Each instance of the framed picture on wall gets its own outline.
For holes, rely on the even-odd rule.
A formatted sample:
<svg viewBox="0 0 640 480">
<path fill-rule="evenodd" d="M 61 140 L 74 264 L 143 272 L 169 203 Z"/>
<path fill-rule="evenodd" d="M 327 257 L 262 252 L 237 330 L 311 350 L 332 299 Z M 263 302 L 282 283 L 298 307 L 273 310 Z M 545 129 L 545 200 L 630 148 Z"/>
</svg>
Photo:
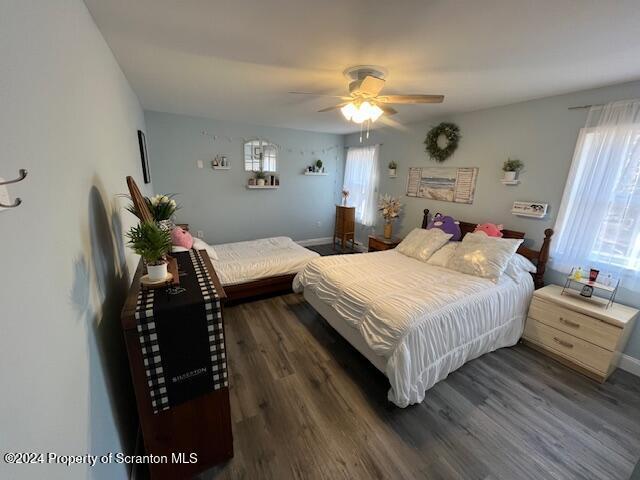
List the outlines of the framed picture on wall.
<svg viewBox="0 0 640 480">
<path fill-rule="evenodd" d="M 149 169 L 148 156 L 146 142 L 146 138 L 145 133 L 138 129 L 138 135 L 139 145 L 141 157 L 142 167 L 143 173 L 144 183 L 147 184 L 151 182 L 150 167 Z"/>
</svg>

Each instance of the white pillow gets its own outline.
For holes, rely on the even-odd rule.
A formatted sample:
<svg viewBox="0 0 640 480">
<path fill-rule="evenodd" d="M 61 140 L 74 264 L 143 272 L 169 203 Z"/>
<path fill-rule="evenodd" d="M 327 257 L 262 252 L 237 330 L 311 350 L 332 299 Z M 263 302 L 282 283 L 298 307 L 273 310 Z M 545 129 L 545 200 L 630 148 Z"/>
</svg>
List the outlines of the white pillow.
<svg viewBox="0 0 640 480">
<path fill-rule="evenodd" d="M 455 253 L 458 246 L 461 242 L 449 242 L 439 249 L 428 259 L 426 263 L 435 266 L 446 267 L 449 260 Z"/>
<path fill-rule="evenodd" d="M 421 228 L 417 228 L 410 232 L 407 236 L 396 248 L 399 252 L 405 255 L 419 260 L 425 262 L 439 249 L 448 242 L 452 235 L 446 233 L 439 229 L 434 229 L 426 230 Z"/>
<path fill-rule="evenodd" d="M 493 281 L 497 281 L 505 270 L 509 262 L 522 242 L 522 239 L 507 239 L 491 237 L 481 234 L 467 234 L 456 250 L 455 254 L 450 259 L 447 264 L 447 268 L 467 274 L 489 279 Z"/>
<path fill-rule="evenodd" d="M 525 257 L 517 253 L 513 255 L 504 272 L 507 275 L 511 278 L 517 283 L 520 283 L 523 275 L 527 275 L 531 273 L 536 273 L 537 269 L 535 265 Z"/>
<path fill-rule="evenodd" d="M 214 248 L 199 238 L 194 237 L 193 248 L 197 250 L 206 250 L 211 260 L 218 260 L 217 254 Z"/>
</svg>

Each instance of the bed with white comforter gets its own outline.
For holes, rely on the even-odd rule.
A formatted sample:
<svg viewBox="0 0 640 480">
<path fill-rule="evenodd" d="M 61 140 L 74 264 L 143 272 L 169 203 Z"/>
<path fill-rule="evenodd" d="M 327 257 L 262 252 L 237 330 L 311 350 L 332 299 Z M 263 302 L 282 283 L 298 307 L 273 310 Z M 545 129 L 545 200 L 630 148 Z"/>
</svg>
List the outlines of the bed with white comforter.
<svg viewBox="0 0 640 480">
<path fill-rule="evenodd" d="M 308 262 L 318 257 L 319 254 L 301 246 L 288 237 L 273 237 L 255 240 L 215 245 L 211 246 L 199 239 L 194 239 L 194 248 L 203 249 L 207 251 L 218 276 L 223 286 L 241 284 L 265 278 L 297 273 L 303 269 Z"/>
<path fill-rule="evenodd" d="M 390 382 L 389 400 L 401 407 L 421 402 L 429 388 L 468 361 L 485 353 L 515 344 L 521 336 L 528 308 L 534 289 L 532 278 L 528 273 L 515 279 L 503 274 L 497 282 L 425 263 L 392 250 L 368 254 L 321 257 L 310 262 L 294 279 L 294 289 L 322 303 L 323 314 L 348 340 L 350 336 L 365 346 L 357 348 L 385 373 Z"/>
</svg>

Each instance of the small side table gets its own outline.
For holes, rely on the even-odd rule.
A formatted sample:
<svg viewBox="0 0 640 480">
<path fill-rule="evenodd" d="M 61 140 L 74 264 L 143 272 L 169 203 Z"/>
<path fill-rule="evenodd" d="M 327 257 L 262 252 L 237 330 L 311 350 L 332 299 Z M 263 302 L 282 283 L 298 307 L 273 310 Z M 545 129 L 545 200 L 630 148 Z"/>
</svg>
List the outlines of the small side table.
<svg viewBox="0 0 640 480">
<path fill-rule="evenodd" d="M 380 235 L 369 235 L 368 240 L 368 250 L 369 252 L 389 250 L 395 248 L 402 240 L 402 239 L 395 237 L 388 239 Z"/>
</svg>

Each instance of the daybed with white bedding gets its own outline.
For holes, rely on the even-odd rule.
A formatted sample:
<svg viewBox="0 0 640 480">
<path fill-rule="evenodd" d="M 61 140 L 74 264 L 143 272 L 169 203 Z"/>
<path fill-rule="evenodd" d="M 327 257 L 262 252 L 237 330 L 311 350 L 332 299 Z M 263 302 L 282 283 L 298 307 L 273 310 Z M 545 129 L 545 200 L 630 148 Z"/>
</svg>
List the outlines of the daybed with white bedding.
<svg viewBox="0 0 640 480">
<path fill-rule="evenodd" d="M 295 274 L 303 269 L 309 261 L 319 257 L 319 254 L 301 246 L 288 237 L 275 237 L 262 239 L 215 245 L 211 246 L 199 239 L 194 239 L 193 249 L 206 250 L 230 302 L 253 296 L 272 293 L 290 291 Z"/>
<path fill-rule="evenodd" d="M 530 301 L 534 290 L 534 280 L 531 275 L 501 275 L 497 281 L 470 275 L 408 257 L 394 250 L 368 254 L 324 257 L 311 261 L 294 279 L 294 291 L 304 291 L 304 298 L 347 340 L 388 377 L 390 383 L 389 400 L 401 407 L 420 402 L 424 399 L 426 390 L 468 361 L 490 351 L 515 344 L 521 336 Z M 542 249 L 538 252 L 520 246 L 518 261 L 526 257 L 537 262 L 538 272 L 544 271 L 552 231 L 548 230 Z M 521 232 L 503 231 L 509 238 L 524 238 Z M 476 225 L 460 223 L 464 234 L 471 232 Z"/>
</svg>

